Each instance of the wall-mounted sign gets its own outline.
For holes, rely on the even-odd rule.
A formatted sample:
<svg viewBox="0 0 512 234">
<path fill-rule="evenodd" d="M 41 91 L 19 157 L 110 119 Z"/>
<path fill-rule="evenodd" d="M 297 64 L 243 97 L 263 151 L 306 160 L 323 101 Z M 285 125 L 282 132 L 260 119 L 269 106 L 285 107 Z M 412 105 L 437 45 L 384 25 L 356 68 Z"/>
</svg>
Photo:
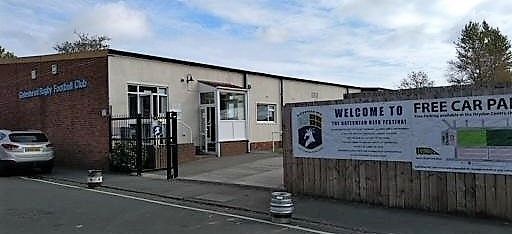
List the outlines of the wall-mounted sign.
<svg viewBox="0 0 512 234">
<path fill-rule="evenodd" d="M 388 102 L 386 103 L 368 103 L 333 105 L 301 107 L 293 108 L 292 115 L 294 154 L 299 157 L 333 158 L 344 159 L 378 160 L 395 161 L 411 161 L 403 148 L 403 142 L 409 138 L 409 129 L 410 125 L 404 113 L 403 103 L 397 102 Z"/>
<path fill-rule="evenodd" d="M 476 96 L 421 100 L 412 100 L 392 102 L 384 102 L 298 107 L 292 109 L 293 153 L 297 157 L 398 161 L 412 162 L 413 167 L 417 170 L 503 174 L 512 174 L 512 95 L 500 95 L 498 96 Z"/>
<path fill-rule="evenodd" d="M 60 93 L 69 92 L 77 90 L 84 89 L 88 87 L 88 81 L 83 79 L 74 80 L 62 83 L 50 85 L 29 90 L 25 90 L 19 91 L 18 95 L 19 99 L 24 99 L 36 97 L 47 96 L 52 96 Z"/>
</svg>

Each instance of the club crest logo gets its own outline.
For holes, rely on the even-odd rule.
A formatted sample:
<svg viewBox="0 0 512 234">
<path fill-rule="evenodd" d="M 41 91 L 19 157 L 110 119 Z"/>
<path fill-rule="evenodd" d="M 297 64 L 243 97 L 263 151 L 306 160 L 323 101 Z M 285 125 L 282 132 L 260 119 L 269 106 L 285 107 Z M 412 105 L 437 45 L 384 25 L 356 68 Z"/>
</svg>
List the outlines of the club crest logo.
<svg viewBox="0 0 512 234">
<path fill-rule="evenodd" d="M 298 142 L 302 149 L 307 152 L 314 152 L 320 150 L 322 145 L 322 113 L 315 111 L 305 111 L 298 114 L 297 118 L 298 128 Z"/>
</svg>

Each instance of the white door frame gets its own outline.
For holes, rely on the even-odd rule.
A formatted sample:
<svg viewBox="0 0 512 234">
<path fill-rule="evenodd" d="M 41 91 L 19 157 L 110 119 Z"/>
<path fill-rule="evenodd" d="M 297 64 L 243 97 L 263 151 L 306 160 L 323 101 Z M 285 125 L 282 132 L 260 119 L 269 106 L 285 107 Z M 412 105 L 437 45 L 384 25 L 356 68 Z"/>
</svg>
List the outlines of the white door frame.
<svg viewBox="0 0 512 234">
<path fill-rule="evenodd" d="M 216 153 L 217 149 L 215 150 L 216 151 L 210 151 L 208 145 L 213 143 L 217 147 L 218 138 L 217 137 L 217 130 L 216 128 L 215 131 L 215 136 L 214 136 L 216 140 L 214 141 L 211 140 L 212 136 L 213 128 L 212 124 L 217 128 L 217 123 L 213 123 L 213 121 L 216 121 L 216 117 L 217 113 L 215 104 L 202 104 L 204 105 L 200 105 L 200 116 L 201 125 L 204 126 L 204 129 L 200 129 L 200 137 L 202 138 L 201 143 L 202 144 L 200 147 L 202 152 L 207 153 L 212 153 L 212 154 Z M 211 111 L 213 110 L 215 114 L 214 118 L 211 118 Z M 210 122 L 207 121 L 210 120 Z"/>
</svg>

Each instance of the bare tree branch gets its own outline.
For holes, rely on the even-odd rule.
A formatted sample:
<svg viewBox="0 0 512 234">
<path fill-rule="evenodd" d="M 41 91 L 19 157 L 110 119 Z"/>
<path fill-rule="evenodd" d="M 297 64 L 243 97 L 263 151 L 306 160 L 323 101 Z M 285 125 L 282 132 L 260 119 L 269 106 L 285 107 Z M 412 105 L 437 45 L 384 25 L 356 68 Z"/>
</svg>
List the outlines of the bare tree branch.
<svg viewBox="0 0 512 234">
<path fill-rule="evenodd" d="M 430 87 L 434 86 L 434 81 L 430 80 L 428 76 L 425 72 L 422 71 L 414 72 L 415 71 L 411 72 L 407 75 L 407 78 L 402 79 L 399 86 L 397 87 L 400 89 L 409 89 L 426 87 Z"/>
<path fill-rule="evenodd" d="M 90 36 L 90 35 L 86 33 L 78 32 L 74 31 L 74 34 L 79 38 L 74 41 L 66 41 L 56 44 L 53 48 L 59 53 L 74 53 L 86 51 L 93 51 L 107 49 L 110 47 L 109 41 L 112 39 L 108 37 L 103 35 L 99 36 L 95 35 Z"/>
</svg>

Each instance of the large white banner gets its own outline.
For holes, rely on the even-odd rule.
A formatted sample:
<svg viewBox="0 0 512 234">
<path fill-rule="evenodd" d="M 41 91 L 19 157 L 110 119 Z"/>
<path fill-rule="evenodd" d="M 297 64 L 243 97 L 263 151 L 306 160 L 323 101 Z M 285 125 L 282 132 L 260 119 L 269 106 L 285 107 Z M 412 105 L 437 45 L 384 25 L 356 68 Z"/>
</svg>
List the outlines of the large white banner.
<svg viewBox="0 0 512 234">
<path fill-rule="evenodd" d="M 512 174 L 512 95 L 500 95 L 498 96 L 479 96 L 421 100 L 333 105 L 302 107 L 296 107 L 292 109 L 293 150 L 296 157 L 399 161 L 411 161 L 415 169 L 420 170 L 506 174 Z"/>
<path fill-rule="evenodd" d="M 409 138 L 409 130 L 410 124 L 405 114 L 405 110 L 402 102 L 388 102 L 384 103 L 371 103 L 331 105 L 312 107 L 298 107 L 292 109 L 292 121 L 294 154 L 299 157 L 311 157 L 328 158 L 374 160 L 410 161 L 407 152 L 404 152 L 403 142 Z"/>
</svg>

